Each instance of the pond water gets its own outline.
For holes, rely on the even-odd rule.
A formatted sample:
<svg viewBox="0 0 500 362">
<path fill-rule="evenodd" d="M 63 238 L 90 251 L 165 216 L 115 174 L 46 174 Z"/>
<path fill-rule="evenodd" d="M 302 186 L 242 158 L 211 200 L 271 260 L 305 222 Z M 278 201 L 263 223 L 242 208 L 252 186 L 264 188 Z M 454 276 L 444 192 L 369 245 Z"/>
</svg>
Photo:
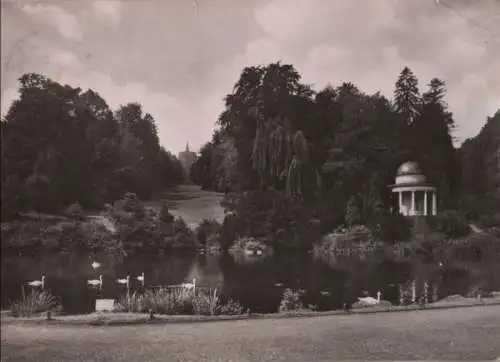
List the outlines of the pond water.
<svg viewBox="0 0 500 362">
<path fill-rule="evenodd" d="M 131 291 L 143 289 L 136 277 L 145 273 L 145 286 L 178 284 L 196 279 L 197 287 L 217 288 L 221 293 L 238 301 L 253 312 L 268 313 L 277 311 L 284 288 L 305 290 L 304 300 L 307 305 L 315 305 L 318 310 L 340 309 L 344 302 L 353 303 L 364 291 L 375 297 L 378 289 L 382 291 L 382 298 L 396 305 L 400 303 L 401 292 L 412 294 L 410 289 L 415 281 L 417 297 L 421 295 L 424 280 L 430 284 L 429 301 L 457 293 L 465 296 L 479 286 L 484 290 L 500 290 L 500 266 L 498 262 L 455 263 L 443 266 L 413 262 L 377 262 L 330 259 L 326 260 L 316 258 L 312 255 L 277 255 L 264 258 L 243 256 L 233 257 L 229 255 L 215 256 L 186 253 L 176 253 L 171 255 L 138 255 L 123 257 L 107 255 L 73 254 L 55 254 L 31 256 L 2 256 L 1 273 L 1 309 L 8 309 L 9 301 L 20 299 L 22 286 L 29 290 L 28 282 L 40 279 L 41 274 L 45 275 L 45 288 L 61 300 L 64 313 L 73 314 L 89 313 L 95 311 L 95 300 L 99 298 L 116 298 L 125 293 L 125 287 L 117 283 L 116 279 L 131 276 Z M 103 279 L 102 290 L 89 287 L 86 280 L 97 279 L 100 274 Z M 94 259 L 102 265 L 96 271 L 90 266 Z"/>
</svg>

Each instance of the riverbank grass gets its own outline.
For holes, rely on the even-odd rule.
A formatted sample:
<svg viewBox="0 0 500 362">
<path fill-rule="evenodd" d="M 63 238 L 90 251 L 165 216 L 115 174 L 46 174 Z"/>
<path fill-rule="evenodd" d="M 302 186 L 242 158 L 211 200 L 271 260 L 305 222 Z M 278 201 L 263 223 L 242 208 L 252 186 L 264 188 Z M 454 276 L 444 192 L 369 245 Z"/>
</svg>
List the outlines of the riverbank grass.
<svg viewBox="0 0 500 362">
<path fill-rule="evenodd" d="M 1 324 L 7 324 L 36 325 L 40 324 L 85 325 L 96 326 L 101 325 L 118 326 L 144 324 L 187 323 L 196 323 L 216 321 L 227 321 L 257 319 L 271 319 L 330 316 L 351 314 L 355 315 L 412 311 L 419 311 L 456 308 L 500 306 L 500 292 L 495 292 L 492 298 L 468 298 L 457 296 L 451 296 L 440 301 L 424 305 L 390 306 L 373 306 L 351 309 L 348 313 L 342 310 L 324 311 L 314 311 L 305 309 L 281 311 L 277 313 L 265 314 L 246 313 L 237 315 L 174 315 L 154 314 L 152 319 L 150 313 L 110 312 L 103 312 L 80 315 L 63 315 L 55 316 L 49 319 L 43 314 L 30 317 L 14 317 L 11 311 L 2 311 L 1 318 Z"/>
</svg>

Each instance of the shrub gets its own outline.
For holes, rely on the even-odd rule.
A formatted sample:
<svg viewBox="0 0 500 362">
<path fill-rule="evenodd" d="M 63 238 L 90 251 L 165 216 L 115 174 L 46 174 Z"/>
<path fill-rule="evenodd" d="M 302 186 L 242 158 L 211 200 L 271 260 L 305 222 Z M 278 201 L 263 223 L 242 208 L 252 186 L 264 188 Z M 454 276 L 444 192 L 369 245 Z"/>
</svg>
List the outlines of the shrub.
<svg viewBox="0 0 500 362">
<path fill-rule="evenodd" d="M 68 206 L 68 208 L 64 211 L 64 215 L 71 219 L 78 220 L 84 220 L 84 211 L 82 207 L 79 203 L 75 203 Z"/>
<path fill-rule="evenodd" d="M 468 235 L 470 232 L 470 227 L 468 222 L 464 213 L 456 210 L 446 210 L 434 217 L 429 217 L 428 220 L 429 226 L 433 227 L 436 230 L 452 238 L 455 237 L 462 237 Z"/>
<path fill-rule="evenodd" d="M 168 315 L 181 314 L 192 314 L 192 294 L 180 289 L 171 289 L 162 288 L 154 290 L 148 290 L 143 294 L 139 294 L 136 292 L 129 296 L 125 295 L 120 297 L 116 308 L 121 311 L 145 313 L 151 310 L 155 313 Z"/>
<path fill-rule="evenodd" d="M 359 197 L 356 195 L 352 195 L 349 199 L 347 205 L 346 204 L 345 217 L 345 222 L 350 226 L 359 225 L 361 222 L 361 213 L 359 205 Z"/>
<path fill-rule="evenodd" d="M 153 313 L 168 315 L 191 314 L 202 315 L 238 315 L 243 313 L 243 308 L 241 304 L 229 298 L 226 303 L 223 303 L 216 290 L 210 291 L 197 290 L 196 295 L 192 292 L 179 288 L 171 289 L 161 288 L 153 291 L 147 291 L 143 294 L 139 294 L 135 291 L 131 296 L 124 295 L 119 298 L 115 308 L 120 311 L 139 313 L 145 313 L 152 309 Z"/>
<path fill-rule="evenodd" d="M 480 226 L 484 228 L 493 227 L 500 227 L 500 211 L 496 213 L 483 215 L 480 216 L 478 221 L 479 221 Z"/>
<path fill-rule="evenodd" d="M 371 229 L 375 237 L 382 241 L 387 242 L 392 244 L 397 242 L 410 240 L 411 232 L 411 221 L 407 219 L 407 218 L 400 214 L 386 214 L 386 215 L 379 216 L 371 226 Z"/>
<path fill-rule="evenodd" d="M 14 317 L 31 317 L 40 313 L 46 312 L 53 309 L 58 306 L 57 299 L 49 293 L 44 291 L 39 291 L 33 290 L 27 297 L 24 291 L 24 286 L 23 288 L 22 299 L 19 301 L 15 301 L 10 303 L 11 310 Z"/>
<path fill-rule="evenodd" d="M 282 296 L 281 303 L 280 301 L 279 311 L 282 312 L 295 311 L 299 310 L 303 308 L 303 304 L 301 300 L 301 294 L 299 291 L 295 291 L 289 288 L 286 288 Z"/>
<path fill-rule="evenodd" d="M 205 246 L 210 243 L 212 243 L 218 238 L 218 234 L 221 227 L 220 223 L 213 219 L 203 219 L 197 227 L 195 231 L 198 244 Z"/>
<path fill-rule="evenodd" d="M 173 225 L 174 233 L 174 246 L 179 247 L 197 247 L 197 241 L 193 233 L 193 232 L 182 218 L 176 218 Z"/>
<path fill-rule="evenodd" d="M 161 208 L 158 216 L 160 221 L 167 224 L 171 224 L 173 223 L 175 219 L 173 215 L 169 212 L 168 205 L 166 201 L 165 201 L 163 202 L 162 203 Z"/>
<path fill-rule="evenodd" d="M 145 312 L 144 303 L 144 296 L 135 292 L 132 295 L 128 294 L 123 295 L 119 297 L 115 306 L 118 311 L 134 313 L 141 313 Z"/>
<path fill-rule="evenodd" d="M 218 301 L 217 288 L 212 293 L 211 289 L 208 293 L 202 292 L 198 293 L 193 299 L 192 301 L 194 314 L 201 315 L 216 315 L 218 311 Z"/>
<path fill-rule="evenodd" d="M 238 302 L 233 300 L 234 299 L 229 298 L 226 303 L 222 304 L 221 302 L 218 306 L 218 311 L 217 309 L 218 314 L 223 315 L 242 315 L 244 310 L 242 305 Z"/>
</svg>

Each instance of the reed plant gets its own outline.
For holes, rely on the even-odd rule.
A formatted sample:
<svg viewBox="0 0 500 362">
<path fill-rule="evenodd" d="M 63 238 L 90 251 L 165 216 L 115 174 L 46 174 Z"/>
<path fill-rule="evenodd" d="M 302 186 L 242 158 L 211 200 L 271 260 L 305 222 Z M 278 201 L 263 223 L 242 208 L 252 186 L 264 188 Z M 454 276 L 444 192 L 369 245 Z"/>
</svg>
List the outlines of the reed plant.
<svg viewBox="0 0 500 362">
<path fill-rule="evenodd" d="M 43 291 L 32 290 L 31 293 L 26 294 L 24 287 L 22 285 L 22 299 L 18 301 L 14 301 L 10 303 L 10 307 L 13 317 L 32 317 L 41 313 L 45 312 L 50 311 L 57 307 L 58 305 L 57 299 L 52 295 L 49 292 Z"/>
</svg>

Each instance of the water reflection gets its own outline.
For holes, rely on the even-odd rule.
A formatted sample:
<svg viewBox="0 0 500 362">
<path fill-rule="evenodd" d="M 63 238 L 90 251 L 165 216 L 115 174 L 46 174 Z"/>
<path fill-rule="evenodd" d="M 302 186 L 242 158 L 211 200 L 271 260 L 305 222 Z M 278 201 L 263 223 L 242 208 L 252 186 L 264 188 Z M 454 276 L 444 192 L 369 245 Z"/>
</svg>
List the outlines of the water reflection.
<svg viewBox="0 0 500 362">
<path fill-rule="evenodd" d="M 8 301 L 21 298 L 21 286 L 32 280 L 39 279 L 42 273 L 46 276 L 44 287 L 61 300 L 65 313 L 88 313 L 94 311 L 96 298 L 115 298 L 125 293 L 125 287 L 116 280 L 130 275 L 130 292 L 145 290 L 136 277 L 144 273 L 146 286 L 179 284 L 196 278 L 196 286 L 217 288 L 225 295 L 239 301 L 254 312 L 277 312 L 283 291 L 287 288 L 304 291 L 303 297 L 306 305 L 313 305 L 320 310 L 341 308 L 345 302 L 352 303 L 365 292 L 374 297 L 379 289 L 383 298 L 395 305 L 434 301 L 452 294 L 472 296 L 480 291 L 500 289 L 500 266 L 493 262 L 474 262 L 441 266 L 435 263 L 352 260 L 341 258 L 318 259 L 310 255 L 276 255 L 264 258 L 226 255 L 218 256 L 202 255 L 191 253 L 178 253 L 171 255 L 155 255 L 147 254 L 128 257 L 111 255 L 69 254 L 59 255 L 55 254 L 19 257 L 2 256 L 1 293 L 2 308 L 8 308 Z M 99 278 L 100 274 L 103 278 L 102 290 L 87 286 L 87 280 Z M 96 260 L 102 265 L 95 271 L 90 264 Z"/>
</svg>

